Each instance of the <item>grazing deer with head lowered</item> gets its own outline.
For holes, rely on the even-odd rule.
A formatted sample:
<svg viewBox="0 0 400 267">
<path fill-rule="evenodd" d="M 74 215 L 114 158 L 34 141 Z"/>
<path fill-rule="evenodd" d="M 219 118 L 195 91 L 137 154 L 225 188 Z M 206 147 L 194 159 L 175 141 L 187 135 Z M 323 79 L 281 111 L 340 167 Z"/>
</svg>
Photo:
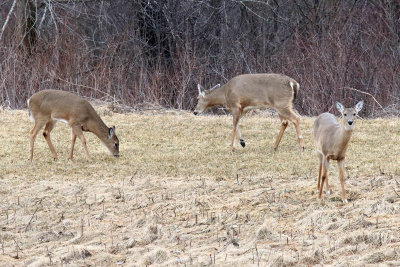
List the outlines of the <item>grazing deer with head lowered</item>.
<svg viewBox="0 0 400 267">
<path fill-rule="evenodd" d="M 326 182 L 326 188 L 329 195 L 330 193 L 327 173 L 330 160 L 336 160 L 338 164 L 340 181 L 342 192 L 342 199 L 343 203 L 347 203 L 344 186 L 344 162 L 347 148 L 352 134 L 355 127 L 356 116 L 363 106 L 363 101 L 359 101 L 354 108 L 345 108 L 341 103 L 337 102 L 336 106 L 342 116 L 339 122 L 333 114 L 329 113 L 324 113 L 318 116 L 314 124 L 314 134 L 316 151 L 320 162 L 319 169 L 318 183 L 319 199 L 321 199 L 322 191 L 324 182 Z"/>
<path fill-rule="evenodd" d="M 218 85 L 211 89 L 207 90 L 202 90 L 202 86 L 198 85 L 198 89 L 199 93 L 197 106 L 194 112 L 195 115 L 205 111 L 207 108 L 218 105 L 222 105 L 229 109 L 233 117 L 232 151 L 235 151 L 237 140 L 245 148 L 245 142 L 241 137 L 239 126 L 239 120 L 249 110 L 266 107 L 272 107 L 278 112 L 281 122 L 281 128 L 274 146 L 275 151 L 290 120 L 295 126 L 297 133 L 300 149 L 304 150 L 303 142 L 299 126 L 299 117 L 292 111 L 292 103 L 296 96 L 299 89 L 299 84 L 293 79 L 287 76 L 279 74 L 245 74 L 234 77 L 221 87 Z"/>
<path fill-rule="evenodd" d="M 96 112 L 89 102 L 69 92 L 57 90 L 42 90 L 33 95 L 27 100 L 29 111 L 30 119 L 36 123 L 30 132 L 30 162 L 33 158 L 33 154 L 34 142 L 37 134 L 44 125 L 43 135 L 56 161 L 58 157 L 50 138 L 50 133 L 53 129 L 57 121 L 67 123 L 72 129 L 72 143 L 69 157 L 72 161 L 75 141 L 77 136 L 80 139 L 85 150 L 87 160 L 91 161 L 83 131 L 88 131 L 94 133 L 103 143 L 114 157 L 119 157 L 119 141 L 115 133 L 115 127 L 108 128 Z"/>
</svg>

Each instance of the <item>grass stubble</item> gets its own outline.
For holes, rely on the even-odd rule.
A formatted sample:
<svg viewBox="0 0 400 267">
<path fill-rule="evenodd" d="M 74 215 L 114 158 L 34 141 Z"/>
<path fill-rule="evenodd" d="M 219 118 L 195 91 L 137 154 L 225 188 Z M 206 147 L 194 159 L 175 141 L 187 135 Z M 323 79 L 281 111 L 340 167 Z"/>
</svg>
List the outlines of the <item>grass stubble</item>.
<svg viewBox="0 0 400 267">
<path fill-rule="evenodd" d="M 85 133 L 93 162 L 86 162 L 81 144 L 77 142 L 73 161 L 67 160 L 70 143 L 70 128 L 60 122 L 50 136 L 59 155 L 59 161 L 53 161 L 45 140 L 39 134 L 35 143 L 34 162 L 28 163 L 29 131 L 31 127 L 26 110 L 0 110 L 1 129 L 0 164 L 0 266 L 46 266 L 50 265 L 79 266 L 87 265 L 100 266 L 137 266 L 156 265 L 197 266 L 201 265 L 236 266 L 352 265 L 357 266 L 376 265 L 395 266 L 400 264 L 400 174 L 399 154 L 400 120 L 396 118 L 358 120 L 348 151 L 345 167 L 345 186 L 349 200 L 347 205 L 342 204 L 336 163 L 332 162 L 329 171 L 329 180 L 333 193 L 318 201 L 317 188 L 318 161 L 313 148 L 312 125 L 315 118 L 302 117 L 301 123 L 306 149 L 300 154 L 293 124 L 289 126 L 277 151 L 271 149 L 280 128 L 279 118 L 261 113 L 246 116 L 241 122 L 241 130 L 247 146 L 234 153 L 230 152 L 232 116 L 194 116 L 188 112 L 172 111 L 113 114 L 102 108 L 97 107 L 107 125 L 115 125 L 120 142 L 120 158 L 112 158 L 97 138 L 91 133 Z"/>
</svg>

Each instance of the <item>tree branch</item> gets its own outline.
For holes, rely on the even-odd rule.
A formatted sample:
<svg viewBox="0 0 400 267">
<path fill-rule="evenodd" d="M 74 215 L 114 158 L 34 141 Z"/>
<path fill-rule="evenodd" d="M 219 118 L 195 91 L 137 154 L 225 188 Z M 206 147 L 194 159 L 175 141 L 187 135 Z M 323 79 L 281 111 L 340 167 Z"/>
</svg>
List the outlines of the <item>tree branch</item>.
<svg viewBox="0 0 400 267">
<path fill-rule="evenodd" d="M 1 30 L 0 35 L 0 41 L 1 43 L 2 36 L 5 29 L 8 23 L 10 17 L 15 7 L 17 0 L 14 0 L 9 12 L 5 21 Z"/>
<path fill-rule="evenodd" d="M 382 106 L 376 99 L 372 94 L 365 92 L 355 88 L 347 87 L 343 87 L 343 89 L 346 89 L 356 91 L 360 93 L 368 95 L 372 97 L 373 99 L 379 106 L 384 112 L 386 112 L 384 108 Z"/>
</svg>

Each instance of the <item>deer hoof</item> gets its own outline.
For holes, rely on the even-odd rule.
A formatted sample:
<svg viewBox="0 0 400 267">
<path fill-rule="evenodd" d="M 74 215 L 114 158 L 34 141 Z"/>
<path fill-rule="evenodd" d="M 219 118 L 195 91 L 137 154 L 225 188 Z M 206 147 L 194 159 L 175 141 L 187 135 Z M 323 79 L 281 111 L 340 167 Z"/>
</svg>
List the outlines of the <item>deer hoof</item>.
<svg viewBox="0 0 400 267">
<path fill-rule="evenodd" d="M 243 148 L 245 147 L 245 141 L 242 139 L 240 139 L 240 143 Z"/>
<path fill-rule="evenodd" d="M 305 147 L 304 146 L 301 148 L 302 152 L 306 151 L 305 150 Z"/>
<path fill-rule="evenodd" d="M 328 194 L 326 195 L 331 195 L 332 191 L 330 189 L 326 192 Z"/>
</svg>

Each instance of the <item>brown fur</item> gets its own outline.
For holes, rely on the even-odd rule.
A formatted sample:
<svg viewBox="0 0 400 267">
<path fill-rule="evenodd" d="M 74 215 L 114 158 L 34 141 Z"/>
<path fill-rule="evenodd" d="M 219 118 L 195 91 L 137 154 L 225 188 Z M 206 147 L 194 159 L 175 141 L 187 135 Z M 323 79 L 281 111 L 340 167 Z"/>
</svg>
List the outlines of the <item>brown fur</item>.
<svg viewBox="0 0 400 267">
<path fill-rule="evenodd" d="M 238 124 L 240 118 L 249 110 L 253 108 L 258 108 L 268 106 L 273 108 L 277 111 L 282 122 L 281 130 L 274 145 L 274 149 L 277 149 L 283 134 L 288 124 L 287 121 L 291 121 L 295 125 L 301 149 L 304 149 L 303 142 L 300 131 L 299 124 L 299 117 L 292 111 L 292 102 L 297 95 L 298 87 L 298 83 L 293 79 L 287 76 L 280 74 L 244 74 L 233 78 L 220 88 L 206 91 L 204 96 L 199 95 L 195 114 L 200 113 L 210 107 L 217 105 L 223 105 L 229 109 L 233 116 L 233 127 L 232 150 L 235 150 L 236 144 L 236 140 L 241 140 Z M 293 84 L 293 89 L 290 85 L 291 81 Z"/>
<path fill-rule="evenodd" d="M 342 201 L 347 204 L 347 201 L 344 186 L 344 161 L 349 142 L 355 126 L 356 117 L 358 112 L 362 107 L 362 102 L 359 102 L 355 108 L 345 108 L 339 103 L 337 103 L 337 107 L 342 114 L 342 118 L 338 122 L 335 116 L 330 113 L 324 113 L 318 116 L 314 124 L 314 133 L 315 145 L 320 162 L 319 169 L 318 183 L 319 197 L 321 199 L 324 182 L 326 183 L 327 192 L 330 192 L 328 182 L 328 177 L 327 172 L 330 160 L 337 160 L 339 171 L 339 178 L 341 183 L 342 193 Z"/>
<path fill-rule="evenodd" d="M 119 156 L 119 141 L 115 133 L 115 127 L 108 128 L 87 100 L 82 99 L 78 96 L 68 92 L 57 90 L 44 90 L 33 94 L 29 100 L 29 114 L 33 117 L 35 124 L 30 133 L 30 159 L 32 162 L 33 156 L 33 148 L 35 139 L 38 132 L 44 125 L 45 127 L 43 134 L 55 159 L 57 159 L 57 155 L 50 139 L 50 132 L 55 127 L 56 119 L 65 121 L 72 127 L 72 144 L 69 158 L 72 159 L 73 155 L 74 144 L 77 136 L 80 139 L 85 149 L 87 159 L 91 160 L 82 131 L 88 131 L 93 133 L 98 137 L 114 156 Z"/>
</svg>

